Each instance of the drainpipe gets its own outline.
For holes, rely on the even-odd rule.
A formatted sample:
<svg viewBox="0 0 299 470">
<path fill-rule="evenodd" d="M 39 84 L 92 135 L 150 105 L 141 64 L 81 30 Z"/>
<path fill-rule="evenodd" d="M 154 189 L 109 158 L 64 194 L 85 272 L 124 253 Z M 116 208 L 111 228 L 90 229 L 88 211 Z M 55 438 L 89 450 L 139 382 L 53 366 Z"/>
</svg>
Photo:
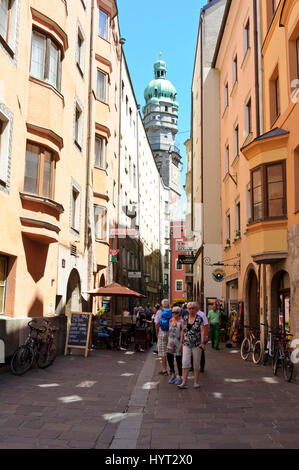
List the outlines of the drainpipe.
<svg viewBox="0 0 299 470">
<path fill-rule="evenodd" d="M 259 50 L 260 44 L 259 46 L 258 31 L 258 14 L 259 16 L 261 11 L 257 12 L 258 7 L 257 6 L 257 0 L 253 0 L 253 5 L 254 27 L 254 46 L 255 68 L 255 90 L 256 112 L 256 123 L 257 137 L 261 136 L 260 131 L 260 102 L 259 81 Z"/>
<path fill-rule="evenodd" d="M 203 175 L 204 169 L 203 160 L 204 146 L 203 142 L 204 138 L 203 119 L 204 119 L 203 112 L 203 98 L 204 100 L 203 91 L 203 27 L 204 11 L 202 11 L 201 14 L 200 38 L 201 46 L 201 64 L 200 62 L 201 78 L 200 90 L 201 94 L 201 202 L 202 206 L 201 222 L 202 238 L 201 261 L 201 310 L 204 311 L 204 261 L 203 263 L 204 257 L 204 186 L 203 188 L 204 180 Z"/>
<path fill-rule="evenodd" d="M 264 135 L 263 113 L 264 113 L 263 108 L 263 86 L 262 65 L 262 41 L 261 20 L 261 0 L 257 0 L 257 18 L 258 40 L 258 46 L 259 68 L 259 91 L 260 113 L 260 135 Z"/>
<path fill-rule="evenodd" d="M 87 167 L 86 190 L 86 202 L 85 211 L 86 215 L 85 222 L 85 248 L 88 247 L 88 240 L 89 222 L 91 223 L 90 219 L 92 215 L 89 207 L 91 202 L 90 198 L 91 184 L 90 172 L 91 160 L 91 153 L 92 131 L 92 98 L 93 76 L 93 66 L 94 44 L 94 22 L 95 0 L 92 0 L 91 9 L 91 22 L 90 45 L 90 52 L 89 75 L 89 83 L 88 106 L 88 128 L 87 151 Z M 93 239 L 91 243 L 92 249 L 91 260 L 89 260 L 88 265 L 88 271 L 91 267 L 93 272 L 94 268 L 94 252 Z M 89 278 L 89 271 L 88 276 Z"/>
</svg>

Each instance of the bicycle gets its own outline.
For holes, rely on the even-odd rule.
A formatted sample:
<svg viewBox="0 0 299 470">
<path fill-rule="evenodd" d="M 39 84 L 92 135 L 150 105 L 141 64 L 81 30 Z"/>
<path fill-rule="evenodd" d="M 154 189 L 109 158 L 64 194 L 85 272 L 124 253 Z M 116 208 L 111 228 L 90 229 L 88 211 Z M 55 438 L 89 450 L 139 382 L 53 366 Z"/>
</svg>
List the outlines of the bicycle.
<svg viewBox="0 0 299 470">
<path fill-rule="evenodd" d="M 47 334 L 45 338 L 42 339 L 42 342 L 39 347 L 37 362 L 38 367 L 44 369 L 52 365 L 56 357 L 56 346 L 54 342 L 54 333 L 58 331 L 58 328 L 53 328 L 50 324 L 50 320 L 44 319 Z"/>
<path fill-rule="evenodd" d="M 32 323 L 37 323 L 36 320 L 30 320 L 28 324 L 30 330 L 27 338 L 26 339 L 25 343 L 16 350 L 13 355 L 10 364 L 10 370 L 14 375 L 21 376 L 31 368 L 34 362 L 34 359 L 37 359 L 37 355 L 42 341 L 42 335 L 46 330 L 45 328 L 41 329 L 32 326 Z"/>
<path fill-rule="evenodd" d="M 288 344 L 291 336 L 291 334 L 287 332 L 278 336 L 277 348 L 276 350 L 274 363 L 273 370 L 274 375 L 277 375 L 280 364 L 283 371 L 284 378 L 287 382 L 291 381 L 293 374 L 294 366 L 291 360 L 289 346 Z"/>
<path fill-rule="evenodd" d="M 271 358 L 272 362 L 272 367 L 274 366 L 275 354 L 276 354 L 277 346 L 277 334 L 279 334 L 280 330 L 279 328 L 272 327 L 268 327 L 268 333 L 267 337 L 266 346 L 264 350 L 263 364 L 265 367 L 267 363 L 269 358 Z M 261 323 L 261 325 L 266 326 L 266 324 Z"/>
<path fill-rule="evenodd" d="M 254 347 L 255 343 L 259 340 L 259 328 L 253 327 L 248 326 L 244 325 L 244 328 L 249 328 L 249 332 L 242 342 L 241 347 L 240 353 L 243 360 L 247 360 L 250 354 L 250 351 L 253 355 L 253 360 L 255 363 L 255 358 L 253 353 L 254 351 Z M 256 331 L 258 333 L 253 333 Z"/>
</svg>

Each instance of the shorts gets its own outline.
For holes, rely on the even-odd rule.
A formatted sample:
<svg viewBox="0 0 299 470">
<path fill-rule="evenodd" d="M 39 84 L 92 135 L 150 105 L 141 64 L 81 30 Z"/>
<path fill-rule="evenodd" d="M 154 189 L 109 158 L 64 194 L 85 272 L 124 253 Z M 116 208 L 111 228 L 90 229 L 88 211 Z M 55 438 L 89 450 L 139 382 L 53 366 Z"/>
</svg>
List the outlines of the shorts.
<svg viewBox="0 0 299 470">
<path fill-rule="evenodd" d="M 159 335 L 158 338 L 158 355 L 161 357 L 166 357 L 167 355 L 168 336 L 169 335 Z"/>
<path fill-rule="evenodd" d="M 200 364 L 201 350 L 199 346 L 197 347 L 191 348 L 187 346 L 183 345 L 183 369 L 189 369 L 191 366 L 191 353 L 193 356 L 193 366 L 194 370 L 199 370 L 200 368 Z"/>
</svg>

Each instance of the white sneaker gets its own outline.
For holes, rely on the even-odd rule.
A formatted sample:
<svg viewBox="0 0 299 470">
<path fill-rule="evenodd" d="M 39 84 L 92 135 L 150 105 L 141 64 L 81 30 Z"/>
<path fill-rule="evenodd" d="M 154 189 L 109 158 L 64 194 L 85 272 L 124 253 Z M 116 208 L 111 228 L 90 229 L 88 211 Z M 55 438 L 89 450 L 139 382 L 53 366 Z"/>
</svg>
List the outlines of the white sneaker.
<svg viewBox="0 0 299 470">
<path fill-rule="evenodd" d="M 193 388 L 197 389 L 201 387 L 200 386 L 199 384 L 195 384 L 194 383 Z"/>
</svg>

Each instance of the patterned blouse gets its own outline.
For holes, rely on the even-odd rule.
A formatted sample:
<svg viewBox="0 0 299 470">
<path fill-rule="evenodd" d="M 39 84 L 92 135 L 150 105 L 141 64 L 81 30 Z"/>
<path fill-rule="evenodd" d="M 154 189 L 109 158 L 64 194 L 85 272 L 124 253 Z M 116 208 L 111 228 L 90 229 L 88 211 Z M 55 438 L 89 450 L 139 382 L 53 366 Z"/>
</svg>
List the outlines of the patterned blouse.
<svg viewBox="0 0 299 470">
<path fill-rule="evenodd" d="M 180 341 L 181 333 L 183 326 L 183 322 L 181 318 L 179 321 L 176 321 L 172 318 L 169 323 L 169 335 L 168 339 L 167 352 L 174 355 L 175 356 L 179 356 L 183 353 L 182 352 L 180 348 Z"/>
<path fill-rule="evenodd" d="M 203 321 L 202 317 L 198 314 L 196 314 L 196 317 L 192 326 L 188 324 L 189 314 L 185 315 L 183 319 L 184 323 L 184 334 L 183 345 L 192 348 L 200 346 L 201 342 L 201 328 L 200 328 L 203 323 Z"/>
</svg>

